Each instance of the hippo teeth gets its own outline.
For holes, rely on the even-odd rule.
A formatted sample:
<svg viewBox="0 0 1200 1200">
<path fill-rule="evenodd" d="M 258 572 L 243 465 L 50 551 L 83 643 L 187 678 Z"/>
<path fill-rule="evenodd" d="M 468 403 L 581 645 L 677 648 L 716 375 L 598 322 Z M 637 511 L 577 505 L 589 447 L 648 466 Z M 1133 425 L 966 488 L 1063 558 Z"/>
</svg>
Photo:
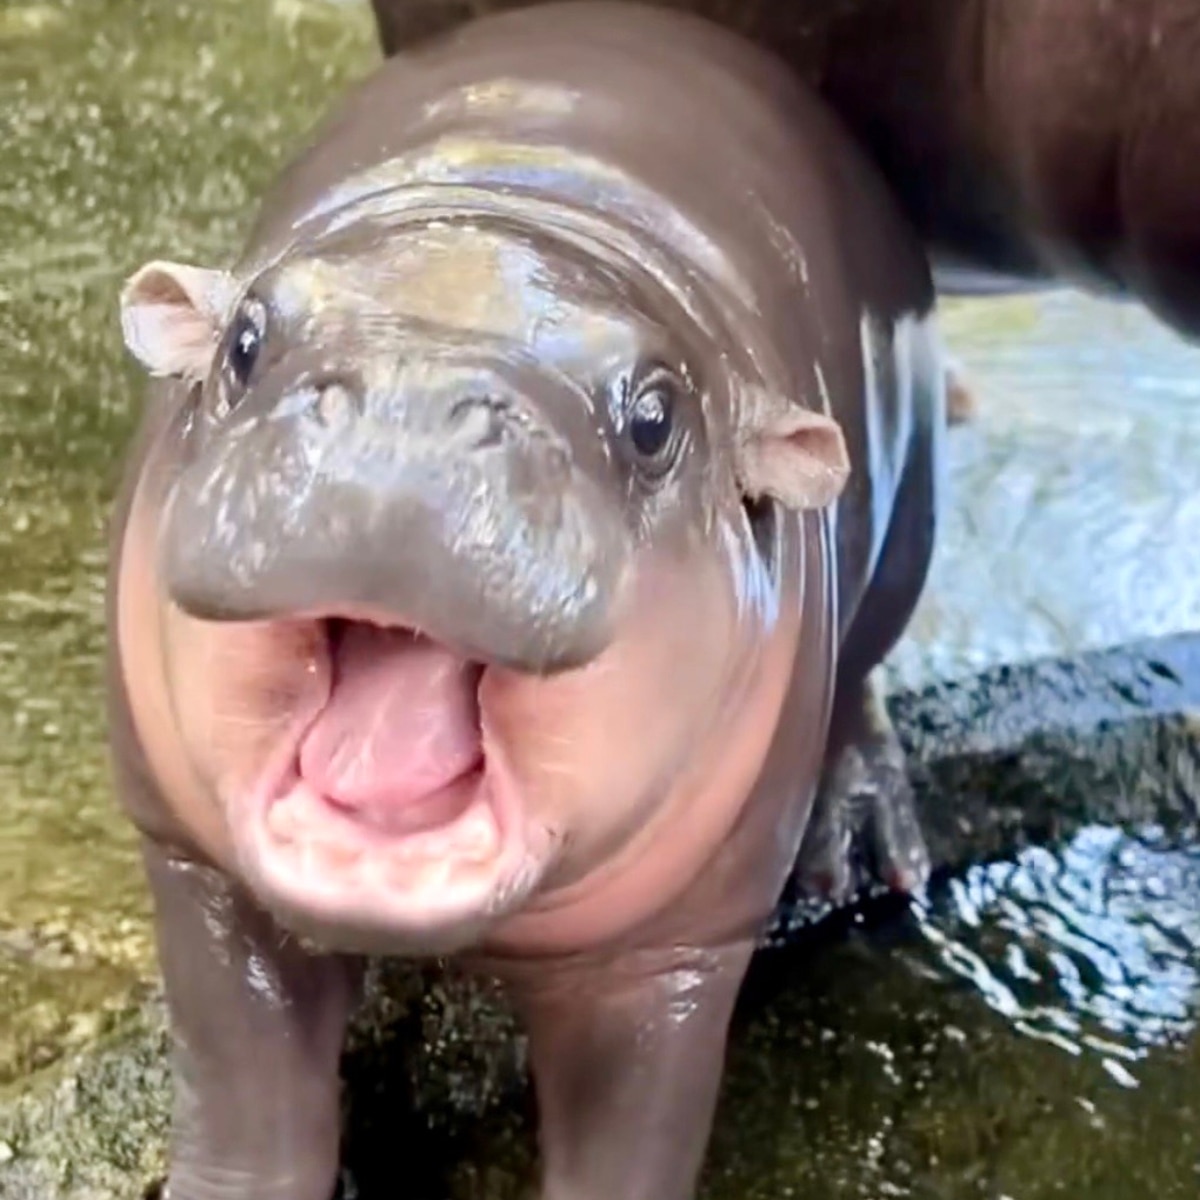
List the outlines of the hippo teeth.
<svg viewBox="0 0 1200 1200">
<path fill-rule="evenodd" d="M 481 861 L 492 858 L 500 850 L 500 830 L 494 817 L 488 809 L 472 806 L 464 816 L 457 831 L 457 843 L 459 852 L 463 858 L 474 861 Z"/>
<path fill-rule="evenodd" d="M 303 822 L 294 803 L 281 801 L 272 804 L 267 811 L 266 818 L 267 827 L 274 838 L 281 843 L 290 844 L 294 843 L 303 831 Z"/>
<path fill-rule="evenodd" d="M 265 815 L 266 829 L 278 850 L 317 891 L 326 892 L 353 885 L 385 889 L 416 887 L 435 890 L 449 885 L 453 878 L 485 868 L 502 850 L 503 837 L 500 824 L 488 800 L 486 784 L 477 778 L 462 787 L 469 794 L 464 811 L 447 825 L 395 839 L 380 838 L 324 798 L 301 779 L 271 804 Z"/>
</svg>

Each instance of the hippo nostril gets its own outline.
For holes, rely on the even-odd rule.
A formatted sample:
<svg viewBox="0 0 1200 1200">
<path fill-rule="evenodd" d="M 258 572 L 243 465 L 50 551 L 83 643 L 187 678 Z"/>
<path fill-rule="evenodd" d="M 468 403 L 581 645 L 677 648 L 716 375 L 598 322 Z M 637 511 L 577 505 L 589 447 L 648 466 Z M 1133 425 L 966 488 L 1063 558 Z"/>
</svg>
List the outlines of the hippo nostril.
<svg viewBox="0 0 1200 1200">
<path fill-rule="evenodd" d="M 572 460 L 566 447 L 559 443 L 550 439 L 544 439 L 541 466 L 543 477 L 547 482 L 561 483 L 570 478 Z"/>
<path fill-rule="evenodd" d="M 322 388 L 319 393 L 316 406 L 317 415 L 325 425 L 335 425 L 345 421 L 352 415 L 354 407 L 353 399 L 348 389 L 340 383 L 330 383 Z"/>
<path fill-rule="evenodd" d="M 473 448 L 483 448 L 499 444 L 503 437 L 505 418 L 509 405 L 504 401 L 488 397 L 472 396 L 456 401 L 450 409 L 448 423 L 453 436 Z"/>
</svg>

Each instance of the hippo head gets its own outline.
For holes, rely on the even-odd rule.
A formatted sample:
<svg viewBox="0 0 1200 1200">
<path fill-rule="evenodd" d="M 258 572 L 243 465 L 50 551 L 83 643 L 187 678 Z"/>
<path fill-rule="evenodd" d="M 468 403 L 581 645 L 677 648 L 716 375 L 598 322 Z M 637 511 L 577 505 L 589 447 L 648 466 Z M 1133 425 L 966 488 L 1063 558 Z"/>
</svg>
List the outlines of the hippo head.
<svg viewBox="0 0 1200 1200">
<path fill-rule="evenodd" d="M 121 298 L 125 343 L 151 373 L 183 381 L 152 560 L 161 598 L 162 657 L 178 740 L 230 845 L 233 868 L 285 924 L 336 947 L 443 952 L 484 941 L 508 918 L 574 901 L 648 852 L 668 878 L 673 856 L 729 827 L 758 774 L 791 671 L 799 572 L 777 545 L 789 513 L 828 505 L 849 470 L 839 427 L 766 386 L 752 356 L 722 340 L 640 264 L 537 225 L 478 215 L 430 220 L 349 222 L 233 273 L 154 261 L 131 277 Z"/>
</svg>

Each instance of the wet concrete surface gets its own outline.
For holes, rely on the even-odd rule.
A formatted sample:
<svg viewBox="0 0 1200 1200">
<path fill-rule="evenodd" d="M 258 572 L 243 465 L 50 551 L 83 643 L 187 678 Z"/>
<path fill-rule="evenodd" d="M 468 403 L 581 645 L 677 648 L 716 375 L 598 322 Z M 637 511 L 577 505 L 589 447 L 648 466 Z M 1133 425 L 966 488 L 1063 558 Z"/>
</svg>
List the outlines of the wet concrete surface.
<svg viewBox="0 0 1200 1200">
<path fill-rule="evenodd" d="M 142 1018 L 137 998 L 152 969 L 144 893 L 129 834 L 114 809 L 104 756 L 99 686 L 104 523 L 121 451 L 141 400 L 137 374 L 122 356 L 114 316 L 120 278 L 148 256 L 227 258 L 258 192 L 342 85 L 374 60 L 370 21 L 360 6 L 311 0 L 218 0 L 174 6 L 151 0 L 77 0 L 53 5 L 10 3 L 0 8 L 0 556 L 0 787 L 7 819 L 0 850 L 0 1082 L 10 1100 L 67 1053 Z M 1190 1114 L 1200 1105 L 1194 1034 L 1199 901 L 1194 830 L 1175 814 L 1168 837 L 1156 807 L 1171 788 L 1196 798 L 1193 780 L 1118 763 L 1111 783 L 1091 794 L 1092 822 L 1042 830 L 1040 847 L 1005 844 L 1001 861 L 962 869 L 937 893 L 892 916 L 881 932 L 849 934 L 789 969 L 789 984 L 749 1026 L 719 1132 L 713 1196 L 800 1195 L 821 1183 L 827 1196 L 1042 1197 L 1092 1187 L 1091 1196 L 1127 1196 L 1114 1181 L 1145 1176 L 1159 1154 L 1158 1195 L 1195 1195 Z M 982 402 L 973 423 L 952 433 L 951 493 L 932 586 L 891 668 L 898 686 L 971 679 L 983 668 L 1200 628 L 1200 356 L 1138 311 L 1062 293 L 1037 298 L 947 306 L 946 329 Z M 455 1195 L 507 1198 L 487 1166 L 502 1157 L 489 1143 Z M 1049 750 L 1034 781 L 1055 807 L 1068 773 Z M 905 1104 L 923 1114 L 927 1132 L 898 1154 L 895 1127 Z M 1141 788 L 1150 799 L 1136 820 L 1103 798 Z M 144 1080 L 119 1056 L 110 1070 Z M 153 1139 L 127 1153 L 153 1155 Z"/>
<path fill-rule="evenodd" d="M 961 676 L 994 665 L 1118 644 L 1129 639 L 1200 629 L 1200 354 L 1136 309 L 1060 291 L 1039 298 L 946 305 L 949 343 L 965 362 L 980 399 L 977 418 L 951 433 L 952 467 L 946 517 L 930 586 L 905 643 L 892 658 L 894 678 L 912 687 L 930 679 Z"/>
</svg>

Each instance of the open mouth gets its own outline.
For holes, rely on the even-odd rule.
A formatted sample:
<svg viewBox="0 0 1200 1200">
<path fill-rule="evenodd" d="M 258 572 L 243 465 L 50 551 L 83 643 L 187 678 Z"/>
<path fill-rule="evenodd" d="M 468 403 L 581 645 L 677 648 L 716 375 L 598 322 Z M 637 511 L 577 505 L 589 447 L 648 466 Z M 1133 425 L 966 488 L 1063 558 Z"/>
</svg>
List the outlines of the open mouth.
<svg viewBox="0 0 1200 1200">
<path fill-rule="evenodd" d="M 348 820 L 385 837 L 419 835 L 455 820 L 467 803 L 465 784 L 482 770 L 484 754 L 477 689 L 485 669 L 410 631 L 341 620 L 326 621 L 332 668 L 330 698 L 301 741 L 298 757 L 299 775 Z"/>
<path fill-rule="evenodd" d="M 495 918 L 526 894 L 541 873 L 534 865 L 516 793 L 500 753 L 488 743 L 478 692 L 487 667 L 406 629 L 341 618 L 325 618 L 330 671 L 327 702 L 286 749 L 286 758 L 268 777 L 251 812 L 249 871 L 272 897 L 291 911 L 350 928 L 370 927 L 409 940 L 459 924 Z"/>
</svg>

